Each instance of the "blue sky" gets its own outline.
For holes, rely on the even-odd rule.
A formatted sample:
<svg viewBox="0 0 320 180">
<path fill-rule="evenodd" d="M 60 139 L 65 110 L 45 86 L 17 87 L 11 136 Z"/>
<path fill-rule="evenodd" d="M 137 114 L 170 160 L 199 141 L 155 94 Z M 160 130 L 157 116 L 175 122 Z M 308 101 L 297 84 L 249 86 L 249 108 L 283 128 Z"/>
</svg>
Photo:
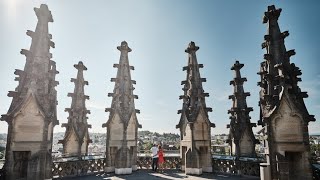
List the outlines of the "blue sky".
<svg viewBox="0 0 320 180">
<path fill-rule="evenodd" d="M 227 111 L 232 104 L 228 97 L 232 92 L 232 87 L 228 83 L 233 77 L 233 73 L 230 68 L 236 59 L 245 64 L 241 71 L 242 75 L 248 79 L 244 86 L 245 90 L 250 92 L 251 96 L 247 98 L 248 106 L 253 107 L 254 111 L 250 114 L 254 123 L 259 119 L 258 98 L 259 87 L 255 84 L 260 80 L 257 74 L 265 50 L 260 48 L 267 28 L 262 22 L 262 16 L 268 5 L 274 4 L 278 7 L 283 9 L 279 20 L 281 31 L 289 30 L 290 36 L 286 38 L 285 43 L 288 50 L 295 49 L 297 54 L 290 59 L 301 68 L 303 74 L 300 86 L 303 91 L 308 91 L 309 97 L 304 101 L 310 113 L 320 117 L 320 71 L 319 67 L 320 17 L 318 10 L 320 6 L 320 1 L 266 1 L 246 0 L 242 1 L 226 0 L 203 1 L 161 0 L 117 1 L 96 0 L 92 1 L 76 0 L 29 1 L 21 0 L 0 0 L 0 102 L 0 114 L 6 114 L 12 99 L 7 96 L 7 92 L 14 89 L 18 84 L 14 79 L 14 69 L 24 69 L 25 57 L 19 53 L 22 48 L 29 49 L 32 40 L 24 33 L 28 30 L 35 30 L 37 19 L 32 7 L 39 7 L 41 3 L 46 3 L 51 11 L 55 22 L 49 24 L 49 30 L 57 47 L 51 50 L 54 59 L 57 63 L 57 69 L 61 72 L 56 77 L 61 84 L 57 86 L 58 96 L 58 117 L 60 124 L 67 122 L 67 114 L 63 108 L 70 107 L 71 98 L 67 97 L 67 92 L 73 92 L 74 85 L 70 82 L 70 78 L 76 77 L 76 70 L 72 65 L 82 60 L 89 70 L 83 75 L 90 85 L 85 87 L 86 94 L 90 96 L 90 100 L 86 103 L 91 112 L 88 121 L 93 127 L 89 132 L 105 132 L 101 125 L 107 121 L 108 113 L 104 112 L 104 108 L 111 106 L 111 98 L 107 97 L 107 93 L 112 92 L 114 85 L 109 79 L 116 76 L 116 69 L 112 66 L 119 61 L 120 52 L 115 48 L 125 39 L 133 50 L 129 55 L 130 64 L 134 66 L 136 70 L 132 72 L 132 78 L 137 81 L 135 93 L 140 97 L 135 102 L 136 108 L 141 110 L 138 119 L 144 130 L 179 133 L 175 126 L 181 117 L 176 113 L 182 106 L 182 101 L 178 98 L 183 92 L 180 82 L 186 78 L 186 72 L 181 70 L 187 63 L 187 55 L 184 51 L 190 41 L 194 41 L 200 48 L 197 52 L 198 62 L 204 64 L 200 75 L 208 80 L 203 84 L 204 90 L 211 95 L 206 100 L 208 106 L 213 108 L 213 112 L 209 113 L 210 121 L 216 124 L 216 128 L 212 128 L 212 134 L 227 133 L 226 125 L 229 121 Z M 310 123 L 309 129 L 311 133 L 319 132 L 319 121 Z M 7 133 L 7 122 L 0 122 L 0 133 Z M 66 129 L 59 125 L 55 127 L 54 132 L 62 132 Z M 259 126 L 254 131 L 260 130 Z"/>
</svg>

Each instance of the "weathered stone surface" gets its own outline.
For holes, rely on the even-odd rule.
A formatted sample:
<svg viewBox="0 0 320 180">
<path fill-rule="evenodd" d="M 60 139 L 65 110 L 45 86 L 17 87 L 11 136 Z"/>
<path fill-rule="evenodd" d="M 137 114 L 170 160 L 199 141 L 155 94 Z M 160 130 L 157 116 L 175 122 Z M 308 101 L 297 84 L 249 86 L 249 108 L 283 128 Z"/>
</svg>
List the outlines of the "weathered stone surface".
<svg viewBox="0 0 320 180">
<path fill-rule="evenodd" d="M 211 149 L 211 127 L 214 127 L 214 124 L 209 121 L 207 112 L 213 109 L 206 107 L 205 98 L 209 94 L 204 92 L 202 86 L 202 82 L 205 82 L 205 78 L 201 78 L 199 68 L 204 66 L 198 64 L 196 56 L 196 51 L 200 48 L 196 46 L 194 42 L 191 42 L 186 50 L 184 51 L 188 53 L 188 66 L 184 67 L 183 70 L 187 70 L 187 77 L 185 81 L 182 81 L 181 85 L 184 85 L 184 94 L 178 98 L 183 100 L 183 105 L 182 110 L 177 111 L 181 114 L 180 123 L 175 127 L 180 129 L 181 139 L 180 150 L 182 161 L 182 169 L 188 174 L 202 174 L 202 172 L 212 172 L 210 147 Z M 208 94 L 205 96 L 202 94 Z"/>
<path fill-rule="evenodd" d="M 227 112 L 231 114 L 230 118 L 231 122 L 227 127 L 230 128 L 229 137 L 227 141 L 230 145 L 232 155 L 236 156 L 237 160 L 242 156 L 252 157 L 256 157 L 255 148 L 255 144 L 260 141 L 256 140 L 252 131 L 252 124 L 250 120 L 249 112 L 252 111 L 252 107 L 247 107 L 246 97 L 251 95 L 249 92 L 244 92 L 243 84 L 247 79 L 241 77 L 240 69 L 245 66 L 238 61 L 237 60 L 230 70 L 234 70 L 234 79 L 230 81 L 230 85 L 234 85 L 234 93 L 228 97 L 232 99 L 233 103 L 232 108 Z"/>
<path fill-rule="evenodd" d="M 107 158 L 105 171 L 108 172 L 113 172 L 113 171 L 117 174 L 129 174 L 136 170 L 137 152 L 137 136 L 138 128 L 141 128 L 141 126 L 138 122 L 136 114 L 141 112 L 135 109 L 134 99 L 138 97 L 132 93 L 134 89 L 133 84 L 136 84 L 136 81 L 132 80 L 131 77 L 130 70 L 133 70 L 133 66 L 129 66 L 128 53 L 132 51 L 128 46 L 127 42 L 123 41 L 120 46 L 116 48 L 121 52 L 119 64 L 115 64 L 114 67 L 118 68 L 117 77 L 110 80 L 115 83 L 115 85 L 113 93 L 109 93 L 108 96 L 113 98 L 112 101 L 111 108 L 107 108 L 106 111 L 110 112 L 108 122 L 102 125 L 107 128 L 106 153 Z"/>
<path fill-rule="evenodd" d="M 89 135 L 88 128 L 92 127 L 87 122 L 87 114 L 91 112 L 86 108 L 85 104 L 85 100 L 90 98 L 84 94 L 84 86 L 89 84 L 84 80 L 83 73 L 84 70 L 88 70 L 81 60 L 79 63 L 73 66 L 78 70 L 76 79 L 71 78 L 71 82 L 74 82 L 75 86 L 73 93 L 68 93 L 68 97 L 72 97 L 71 108 L 66 108 L 66 110 L 69 114 L 68 120 L 68 124 L 63 124 L 62 127 L 66 127 L 66 132 L 63 140 L 58 141 L 63 144 L 63 153 L 68 156 L 76 156 L 80 157 L 83 155 L 87 155 L 88 151 L 88 146 L 91 141 Z"/>
<path fill-rule="evenodd" d="M 268 7 L 263 20 L 268 26 L 268 31 L 262 48 L 266 48 L 267 54 L 264 55 L 265 61 L 261 63 L 260 71 L 261 81 L 257 84 L 261 87 L 260 94 L 260 106 L 261 112 L 259 124 L 264 125 L 263 133 L 267 135 L 266 142 L 266 152 L 267 164 L 265 164 L 266 171 L 263 170 L 264 174 L 261 174 L 262 178 L 269 177 L 272 179 L 312 179 L 311 168 L 309 160 L 309 142 L 308 123 L 315 120 L 313 116 L 309 114 L 303 100 L 307 96 L 306 92 L 302 94 L 297 82 L 302 80 L 298 76 L 302 74 L 298 67 L 296 67 L 294 63 L 290 63 L 290 57 L 295 54 L 294 50 L 287 51 L 283 39 L 289 35 L 288 31 L 281 33 L 278 23 L 278 19 L 282 9 L 276 9 L 274 5 Z M 270 167 L 270 174 L 265 174 L 269 172 Z"/>
<path fill-rule="evenodd" d="M 17 69 L 15 73 L 18 77 L 19 84 L 14 93 L 9 94 L 13 99 L 7 114 L 1 116 L 8 124 L 8 135 L 6 151 L 6 161 L 4 166 L 6 173 L 6 179 L 50 179 L 52 176 L 52 160 L 51 156 L 53 128 L 58 123 L 57 119 L 56 110 L 57 100 L 55 86 L 59 83 L 54 79 L 57 72 L 55 62 L 49 59 L 53 56 L 49 51 L 51 43 L 48 32 L 48 22 L 53 22 L 51 13 L 48 9 L 47 5 L 42 4 L 39 8 L 34 8 L 38 21 L 35 32 L 29 31 L 27 33 L 32 39 L 32 43 L 29 50 L 23 50 L 20 52 L 26 56 L 26 63 L 23 71 Z"/>
</svg>

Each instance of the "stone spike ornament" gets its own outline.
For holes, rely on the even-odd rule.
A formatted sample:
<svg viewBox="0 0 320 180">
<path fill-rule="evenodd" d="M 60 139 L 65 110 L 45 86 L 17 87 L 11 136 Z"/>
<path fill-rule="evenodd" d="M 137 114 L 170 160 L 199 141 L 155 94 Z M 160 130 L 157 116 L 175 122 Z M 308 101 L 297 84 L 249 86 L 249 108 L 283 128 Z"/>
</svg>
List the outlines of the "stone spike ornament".
<svg viewBox="0 0 320 180">
<path fill-rule="evenodd" d="M 260 142 L 254 138 L 255 137 L 252 131 L 252 127 L 254 127 L 257 125 L 254 123 L 250 123 L 251 118 L 249 115 L 250 111 L 253 111 L 252 107 L 247 107 L 246 98 L 247 96 L 251 96 L 249 92 L 244 92 L 243 84 L 247 79 L 241 77 L 240 69 L 245 65 L 238 62 L 240 61 L 236 61 L 234 65 L 230 69 L 234 71 L 234 80 L 230 81 L 230 85 L 233 85 L 234 89 L 234 93 L 228 97 L 233 100 L 233 104 L 232 108 L 227 113 L 231 115 L 230 118 L 230 124 L 226 126 L 230 129 L 229 137 L 227 141 L 230 145 L 232 155 L 236 156 L 236 159 L 239 159 L 239 157 L 256 157 L 255 148 L 255 144 Z"/>
<path fill-rule="evenodd" d="M 268 28 L 267 35 L 264 36 L 264 41 L 261 47 L 266 49 L 265 59 L 261 64 L 260 70 L 258 73 L 261 77 L 261 81 L 257 84 L 261 87 L 260 94 L 260 119 L 258 123 L 263 126 L 266 139 L 266 156 L 267 162 L 264 166 L 262 177 L 273 179 L 312 179 L 309 158 L 309 150 L 310 152 L 308 126 L 310 121 L 315 121 L 314 116 L 309 114 L 304 102 L 303 98 L 309 97 L 306 92 L 302 92 L 298 85 L 298 81 L 302 81 L 299 77 L 302 73 L 296 65 L 290 62 L 290 57 L 296 54 L 294 50 L 287 51 L 283 40 L 289 35 L 288 31 L 281 32 L 278 23 L 278 19 L 282 9 L 276 9 L 274 5 L 268 6 L 268 10 L 264 14 L 263 23 L 267 23 Z"/>
<path fill-rule="evenodd" d="M 212 108 L 207 107 L 205 101 L 205 97 L 209 97 L 209 94 L 204 92 L 202 85 L 202 82 L 206 82 L 206 78 L 201 78 L 199 68 L 203 68 L 203 64 L 198 64 L 196 56 L 196 52 L 199 48 L 194 42 L 190 42 L 188 47 L 185 51 L 188 55 L 188 65 L 182 69 L 187 71 L 186 81 L 182 81 L 184 95 L 180 96 L 180 99 L 183 99 L 183 106 L 182 110 L 178 110 L 178 114 L 182 113 L 179 123 L 176 127 L 180 129 L 181 139 L 181 146 L 180 150 L 182 161 L 182 170 L 184 170 L 186 174 L 196 174 L 200 175 L 203 172 L 212 172 L 211 151 L 210 152 L 211 144 L 211 128 L 216 126 L 212 123 L 211 123 L 208 116 L 208 112 L 212 112 Z"/>
<path fill-rule="evenodd" d="M 137 82 L 131 79 L 130 70 L 134 70 L 134 67 L 129 65 L 128 52 L 133 51 L 128 46 L 127 42 L 124 41 L 116 48 L 121 52 L 119 64 L 114 64 L 114 67 L 118 69 L 116 78 L 111 78 L 111 82 L 115 82 L 113 93 L 109 93 L 108 96 L 112 98 L 111 108 L 106 108 L 106 112 L 110 112 L 108 121 L 102 126 L 107 128 L 106 153 L 106 159 L 107 159 L 105 171 L 108 172 L 114 172 L 117 174 L 130 174 L 137 169 L 137 138 L 138 128 L 143 127 L 138 122 L 136 113 L 140 113 L 140 110 L 135 109 L 134 99 L 138 99 L 138 96 L 133 94 L 134 89 L 133 85 Z"/>
<path fill-rule="evenodd" d="M 35 32 L 28 30 L 26 34 L 31 37 L 32 41 L 30 50 L 22 49 L 20 53 L 26 56 L 26 62 L 24 70 L 15 70 L 15 75 L 19 75 L 15 79 L 19 83 L 15 91 L 9 91 L 8 96 L 13 98 L 7 114 L 2 115 L 1 120 L 8 122 L 8 134 L 6 152 L 6 159 L 4 167 L 6 174 L 6 179 L 52 179 L 52 147 L 53 127 L 59 123 L 57 119 L 57 94 L 55 87 L 59 83 L 54 79 L 57 73 L 55 61 L 49 60 L 53 57 L 49 51 L 52 46 L 54 49 L 54 44 L 51 40 L 52 36 L 48 32 L 48 22 L 53 22 L 52 16 L 47 5 L 42 4 L 39 8 L 34 8 L 38 21 Z"/>
<path fill-rule="evenodd" d="M 68 93 L 68 96 L 72 98 L 71 108 L 66 108 L 65 111 L 69 113 L 68 122 L 63 124 L 62 123 L 62 127 L 66 127 L 66 131 L 65 134 L 64 139 L 58 142 L 63 144 L 63 154 L 70 156 L 78 156 L 81 160 L 81 156 L 88 154 L 88 145 L 92 142 L 89 136 L 88 128 L 91 128 L 91 125 L 87 123 L 87 118 L 88 120 L 87 114 L 90 114 L 90 111 L 86 109 L 85 102 L 90 97 L 84 94 L 84 85 L 88 85 L 88 81 L 85 81 L 83 75 L 83 71 L 88 70 L 81 60 L 79 63 L 73 66 L 78 70 L 76 79 L 71 78 L 71 82 L 74 82 L 75 86 L 73 93 Z"/>
</svg>

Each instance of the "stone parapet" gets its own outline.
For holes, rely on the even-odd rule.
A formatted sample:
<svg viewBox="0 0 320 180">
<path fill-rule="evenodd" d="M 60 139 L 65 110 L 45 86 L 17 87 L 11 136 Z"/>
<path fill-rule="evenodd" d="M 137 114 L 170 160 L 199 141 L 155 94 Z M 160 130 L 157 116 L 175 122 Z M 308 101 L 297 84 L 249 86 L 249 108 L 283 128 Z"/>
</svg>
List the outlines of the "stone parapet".
<svg viewBox="0 0 320 180">
<path fill-rule="evenodd" d="M 60 162 L 61 161 L 53 162 L 53 166 L 52 170 L 53 178 L 72 177 L 89 175 L 94 174 L 101 173 L 106 171 L 106 158 L 97 158 L 99 159 L 80 160 L 72 161 L 72 160 Z M 237 175 L 241 172 L 241 175 L 248 176 L 260 176 L 260 165 L 261 161 L 240 160 L 240 169 L 236 169 L 235 163 L 235 159 L 226 159 L 212 158 L 212 166 L 204 169 L 189 168 L 185 168 L 185 173 L 198 174 L 202 174 L 202 171 L 218 173 L 223 173 Z M 165 157 L 165 161 L 163 167 L 165 169 L 172 169 L 181 170 L 182 168 L 181 159 L 179 155 L 173 155 Z M 138 155 L 137 164 L 132 167 L 130 172 L 141 169 L 151 169 L 152 161 L 151 156 L 142 155 Z M 116 172 L 116 174 L 125 174 L 121 172 L 127 172 L 129 168 L 127 169 L 115 169 L 107 171 L 109 172 Z"/>
</svg>

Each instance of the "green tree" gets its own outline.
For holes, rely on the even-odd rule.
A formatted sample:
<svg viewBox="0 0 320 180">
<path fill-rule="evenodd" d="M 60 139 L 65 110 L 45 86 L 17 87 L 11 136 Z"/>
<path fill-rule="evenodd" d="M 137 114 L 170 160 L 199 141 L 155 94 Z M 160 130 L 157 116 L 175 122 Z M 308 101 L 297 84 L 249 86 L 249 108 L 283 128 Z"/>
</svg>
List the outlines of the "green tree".
<svg viewBox="0 0 320 180">
<path fill-rule="evenodd" d="M 153 145 L 151 142 L 148 142 L 144 144 L 143 147 L 144 150 L 150 150 Z"/>
</svg>

